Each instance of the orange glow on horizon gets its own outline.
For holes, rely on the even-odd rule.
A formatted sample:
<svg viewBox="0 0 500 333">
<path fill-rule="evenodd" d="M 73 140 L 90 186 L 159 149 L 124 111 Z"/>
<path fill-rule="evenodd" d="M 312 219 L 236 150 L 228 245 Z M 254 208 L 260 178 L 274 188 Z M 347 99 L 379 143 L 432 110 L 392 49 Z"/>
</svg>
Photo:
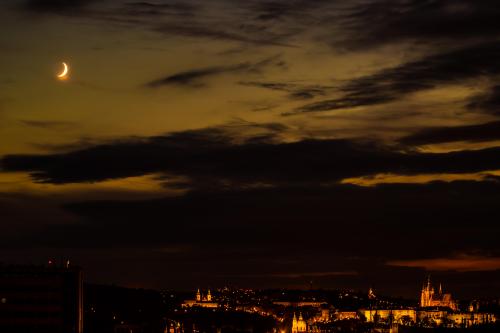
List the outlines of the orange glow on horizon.
<svg viewBox="0 0 500 333">
<path fill-rule="evenodd" d="M 423 268 L 429 271 L 452 271 L 463 272 L 486 271 L 500 270 L 500 257 L 492 257 L 476 256 L 463 254 L 454 257 L 446 258 L 423 259 L 411 260 L 405 260 L 389 261 L 387 264 L 391 266 Z"/>
</svg>

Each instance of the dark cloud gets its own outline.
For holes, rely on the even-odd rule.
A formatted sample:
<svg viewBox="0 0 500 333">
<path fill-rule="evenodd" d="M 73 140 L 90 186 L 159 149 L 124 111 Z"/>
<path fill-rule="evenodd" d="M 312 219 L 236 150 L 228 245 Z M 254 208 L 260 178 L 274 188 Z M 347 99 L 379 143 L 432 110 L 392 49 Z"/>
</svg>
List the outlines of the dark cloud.
<svg viewBox="0 0 500 333">
<path fill-rule="evenodd" d="M 38 128 L 57 130 L 65 130 L 73 128 L 77 125 L 76 124 L 72 122 L 60 121 L 49 121 L 29 120 L 20 120 L 21 123 L 27 126 Z"/>
<path fill-rule="evenodd" d="M 328 1 L 322 0 L 293 0 L 289 1 L 269 0 L 271 1 L 266 0 L 262 1 L 258 1 L 251 3 L 250 8 L 255 13 L 257 20 L 266 21 L 276 21 L 291 17 L 295 17 L 299 16 L 303 18 L 306 16 L 317 14 L 316 10 L 319 8 L 323 8 L 325 4 L 328 4 Z"/>
<path fill-rule="evenodd" d="M 232 66 L 224 66 L 195 69 L 171 75 L 166 77 L 162 79 L 154 80 L 146 85 L 154 88 L 157 87 L 169 85 L 194 85 L 195 82 L 199 82 L 200 79 L 225 73 L 238 72 L 248 69 L 248 64 L 239 64 Z"/>
<path fill-rule="evenodd" d="M 379 94 L 371 92 L 364 92 L 360 91 L 355 93 L 349 94 L 345 97 L 337 99 L 324 100 L 304 105 L 291 112 L 282 113 L 284 116 L 293 115 L 299 113 L 321 112 L 355 107 L 385 103 L 393 100 L 397 97 L 383 93 Z"/>
<path fill-rule="evenodd" d="M 33 12 L 50 12 L 65 15 L 84 15 L 89 18 L 109 24 L 125 25 L 147 29 L 165 35 L 172 35 L 188 37 L 230 41 L 249 44 L 257 46 L 270 45 L 284 47 L 294 46 L 286 42 L 288 34 L 275 31 L 269 27 L 255 25 L 250 22 L 242 23 L 249 20 L 241 17 L 235 18 L 221 16 L 212 21 L 206 11 L 212 6 L 192 1 L 162 2 L 157 3 L 136 1 L 116 1 L 107 2 L 105 6 L 99 6 L 99 1 L 91 0 L 30 0 L 23 3 L 22 8 Z M 96 5 L 90 10 L 82 10 L 91 3 Z M 225 9 L 230 10 L 230 3 Z M 240 11 L 238 16 L 243 16 Z"/>
<path fill-rule="evenodd" d="M 417 145 L 434 144 L 454 142 L 464 141 L 477 142 L 500 140 L 500 121 L 495 121 L 482 124 L 474 125 L 469 125 L 450 127 L 442 127 L 430 128 L 419 131 L 414 134 L 405 137 L 400 140 L 401 143 L 409 145 Z"/>
<path fill-rule="evenodd" d="M 7 156 L 2 160 L 4 171 L 28 171 L 36 181 L 56 184 L 65 183 L 91 182 L 156 173 L 163 173 L 190 178 L 192 188 L 217 187 L 242 187 L 263 184 L 267 185 L 335 182 L 345 178 L 371 175 L 379 173 L 413 174 L 430 173 L 471 173 L 500 168 L 500 147 L 473 151 L 462 151 L 439 154 L 424 153 L 413 151 L 400 151 L 401 147 L 389 147 L 348 140 L 306 140 L 289 143 L 273 141 L 274 137 L 285 129 L 273 127 L 266 128 L 264 132 L 243 137 L 241 133 L 222 127 L 194 131 L 180 132 L 163 136 L 112 142 L 66 153 L 42 155 Z"/>
<path fill-rule="evenodd" d="M 43 12 L 65 12 L 73 10 L 77 10 L 80 9 L 94 1 L 95 0 L 28 0 L 25 4 L 26 8 L 29 10 Z"/>
<path fill-rule="evenodd" d="M 417 292 L 426 268 L 433 271 L 446 258 L 499 258 L 500 181 L 495 175 L 483 176 L 481 181 L 398 184 L 362 187 L 339 183 L 346 178 L 388 173 L 409 175 L 483 172 L 500 169 L 500 147 L 436 154 L 417 151 L 416 145 L 463 141 L 476 142 L 499 140 L 500 121 L 482 124 L 421 129 L 389 146 L 366 140 L 334 139 L 290 141 L 291 129 L 281 124 L 240 124 L 173 133 L 160 136 L 98 142 L 85 138 L 75 144 L 52 146 L 39 142 L 36 147 L 50 150 L 40 155 L 10 155 L 0 160 L 4 171 L 27 172 L 38 182 L 54 184 L 87 183 L 151 174 L 170 188 L 189 190 L 184 195 L 138 200 L 139 195 L 116 196 L 127 200 L 97 200 L 109 196 L 75 192 L 68 185 L 65 199 L 14 198 L 12 193 L 0 195 L 0 210 L 8 228 L 0 236 L 1 257 L 16 250 L 26 250 L 29 262 L 36 256 L 76 256 L 87 269 L 88 276 L 106 276 L 105 282 L 139 280 L 146 286 L 191 288 L 202 281 L 217 286 L 232 282 L 254 287 L 287 286 L 315 278 L 315 285 L 327 287 L 367 287 L 370 283 L 394 293 L 396 289 Z M 478 80 L 489 89 L 468 100 L 467 111 L 498 115 L 499 89 L 495 82 L 500 71 L 499 6 L 492 0 L 408 0 L 332 1 L 312 0 L 228 2 L 154 1 L 125 1 L 96 4 L 91 11 L 81 11 L 91 1 L 35 0 L 22 2 L 31 12 L 81 13 L 101 23 L 156 32 L 161 37 L 177 36 L 229 42 L 218 43 L 247 56 L 258 47 L 303 46 L 310 62 L 321 51 L 316 48 L 318 41 L 348 47 L 348 51 L 402 42 L 415 42 L 427 52 L 422 58 L 351 80 L 341 87 L 263 80 L 267 70 L 287 68 L 280 56 L 253 62 L 226 62 L 234 53 L 219 53 L 220 64 L 173 73 L 147 83 L 146 87 L 177 86 L 201 86 L 219 75 L 235 75 L 242 85 L 282 92 L 291 100 L 304 100 L 301 107 L 286 114 L 327 111 L 399 101 L 411 93 L 458 84 L 465 86 Z M 477 292 L 490 293 L 500 290 L 498 269 L 486 272 L 436 273 L 459 291 L 475 282 Z M 67 126 L 63 122 L 20 120 L 24 126 L 56 130 Z M 255 110 L 267 110 L 277 105 L 251 102 Z M 390 121 L 400 116 L 385 112 L 377 120 Z M 405 115 L 422 115 L 418 110 L 405 110 Z M 406 267 L 392 267 L 386 263 L 398 263 Z M 206 52 L 220 51 L 207 46 Z M 347 277 L 337 272 L 353 273 Z"/>
<path fill-rule="evenodd" d="M 289 92 L 298 87 L 294 84 L 290 83 L 286 83 L 264 82 L 256 82 L 252 81 L 250 82 L 240 82 L 241 85 L 246 86 L 257 87 L 262 88 L 279 91 L 284 91 Z"/>
<path fill-rule="evenodd" d="M 107 201 L 78 203 L 67 206 L 68 210 L 92 221 L 84 229 L 114 228 L 117 224 L 123 226 L 122 239 L 116 240 L 117 246 L 141 246 L 156 247 L 160 244 L 166 244 L 162 234 L 169 232 L 178 236 L 168 240 L 167 244 L 196 244 L 201 247 L 215 251 L 227 248 L 239 252 L 253 252 L 264 255 L 272 249 L 282 256 L 289 252 L 306 256 L 309 252 L 322 253 L 318 250 L 350 256 L 398 258 L 418 258 L 446 256 L 456 252 L 487 251 L 491 254 L 499 254 L 500 249 L 496 241 L 497 220 L 499 213 L 494 207 L 499 196 L 500 182 L 466 182 L 386 185 L 369 188 L 364 188 L 348 185 L 318 186 L 286 186 L 275 188 L 228 191 L 196 191 L 181 197 L 134 202 Z M 443 233 L 450 235 L 447 247 L 442 247 L 439 243 Z M 308 240 L 300 229 L 307 233 L 307 226 L 313 229 L 314 237 Z M 96 235 L 94 241 L 105 243 L 106 235 Z M 307 246 L 293 247 L 298 241 Z M 135 230 L 138 223 L 142 223 L 143 229 Z M 410 239 L 403 236 L 409 232 L 414 236 Z M 476 221 L 474 229 L 468 223 L 472 220 Z M 381 239 L 393 239 L 385 244 Z M 337 241 L 327 242 L 333 236 Z M 82 226 L 75 226 L 76 233 Z M 393 252 L 395 246 L 401 251 Z M 365 252 L 372 247 L 374 252 Z M 65 241 L 61 236 L 60 243 Z"/>
<path fill-rule="evenodd" d="M 269 66 L 282 67 L 283 63 L 279 58 L 279 56 L 274 56 L 255 63 L 247 62 L 234 65 L 209 67 L 190 70 L 170 75 L 164 78 L 152 81 L 147 84 L 148 87 L 154 88 L 162 86 L 175 85 L 179 85 L 200 86 L 203 79 L 216 76 L 223 74 L 236 73 L 258 73 L 265 68 Z"/>
<path fill-rule="evenodd" d="M 108 273 L 122 269 L 129 270 L 132 263 L 143 269 L 155 264 L 163 282 L 172 287 L 193 287 L 202 279 L 218 285 L 228 283 L 243 283 L 248 286 L 266 286 L 275 283 L 296 283 L 302 281 L 299 277 L 289 282 L 283 276 L 299 272 L 322 275 L 317 272 L 356 272 L 361 281 L 346 281 L 346 287 L 356 287 L 360 283 L 371 284 L 391 277 L 395 269 L 384 266 L 388 261 L 451 257 L 456 253 L 468 253 L 486 256 L 499 256 L 500 250 L 497 239 L 499 212 L 496 207 L 500 196 L 500 182 L 489 181 L 417 184 L 398 184 L 364 188 L 347 185 L 317 186 L 290 186 L 230 191 L 195 191 L 184 196 L 138 201 L 93 201 L 68 204 L 64 209 L 80 217 L 82 223 L 51 225 L 30 234 L 25 231 L 22 236 L 5 239 L 1 242 L 3 251 L 18 248 L 49 248 L 51 253 L 71 253 L 80 248 L 90 253 L 84 256 L 92 268 L 97 259 L 90 255 L 98 250 L 109 249 L 111 253 L 98 256 L 113 262 L 115 270 L 105 269 Z M 398 277 L 409 275 L 405 281 L 385 286 L 392 292 L 403 285 L 419 284 L 426 274 L 423 270 L 400 268 Z M 339 280 L 322 279 L 318 275 L 313 281 L 327 287 L 338 287 Z M 255 274 L 270 275 L 283 275 L 270 278 L 255 279 Z M 141 280 L 151 284 L 151 274 L 141 276 Z M 175 267 L 175 274 L 157 267 Z M 122 263 L 114 261 L 122 253 L 126 255 Z M 238 276 L 254 276 L 250 281 Z M 497 282 L 493 290 L 500 290 Z"/>
<path fill-rule="evenodd" d="M 290 99 L 295 100 L 300 100 L 311 99 L 317 96 L 324 96 L 328 91 L 332 90 L 332 87 L 323 86 L 317 85 L 302 85 L 294 83 L 265 82 L 247 81 L 243 81 L 238 84 L 245 86 L 248 86 L 262 88 L 271 90 L 287 92 Z"/>
<path fill-rule="evenodd" d="M 148 16 L 171 15 L 176 15 L 191 16 L 196 12 L 197 8 L 194 4 L 186 2 L 174 2 L 162 3 L 140 2 L 129 2 L 124 5 L 126 13 L 130 15 L 137 16 Z"/>
<path fill-rule="evenodd" d="M 341 41 L 345 45 L 358 48 L 371 47 L 389 43 L 405 42 L 432 43 L 447 41 L 454 43 L 461 43 L 465 40 L 475 41 L 482 38 L 491 37 L 495 38 L 500 31 L 500 24 L 497 19 L 500 14 L 500 10 L 495 0 L 476 1 L 472 0 L 411 0 L 407 1 L 395 0 L 376 0 L 369 2 L 364 2 L 351 7 L 351 11 L 342 17 L 342 26 L 350 33 Z"/>
<path fill-rule="evenodd" d="M 411 93 L 442 86 L 448 84 L 460 84 L 465 85 L 469 80 L 487 77 L 491 78 L 500 73 L 500 64 L 497 60 L 500 55 L 500 42 L 490 42 L 479 44 L 429 56 L 417 61 L 409 62 L 393 68 L 383 70 L 377 73 L 352 80 L 339 90 L 344 96 L 337 98 L 308 104 L 298 108 L 295 113 L 327 111 L 360 106 L 366 106 L 384 103 L 397 100 Z"/>
<path fill-rule="evenodd" d="M 262 20 L 274 20 L 279 19 L 285 15 L 290 13 L 294 7 L 293 1 L 288 2 L 276 1 L 266 1 L 258 4 L 256 9 L 257 13 L 257 19 Z"/>
<path fill-rule="evenodd" d="M 475 42 L 495 37 L 500 30 L 497 19 L 499 11 L 494 0 L 476 2 L 469 0 L 409 1 L 393 0 L 353 1 L 297 0 L 290 1 L 270 0 L 259 0 L 236 4 L 229 1 L 215 1 L 209 4 L 190 1 L 155 2 L 141 1 L 120 1 L 118 6 L 103 8 L 88 15 L 101 21 L 131 24 L 164 34 L 239 42 L 255 46 L 270 45 L 285 47 L 296 46 L 303 36 L 312 36 L 316 42 L 325 40 L 337 49 L 339 45 L 363 48 L 404 41 L 412 41 L 434 43 L 444 39 L 454 45 L 458 45 L 466 40 Z M 30 0 L 24 3 L 29 10 L 69 12 L 85 5 L 92 0 Z M 221 15 L 213 20 L 212 8 L 218 10 Z M 340 33 L 326 35 L 325 31 L 335 31 Z M 316 27 L 326 27 L 322 31 Z"/>
<path fill-rule="evenodd" d="M 232 30 L 222 28 L 218 29 L 212 26 L 207 26 L 194 23 L 188 24 L 163 24 L 153 27 L 153 30 L 160 33 L 167 34 L 179 35 L 188 37 L 205 38 L 217 40 L 224 40 L 259 45 L 290 47 L 296 47 L 296 46 L 285 42 L 286 36 L 269 32 L 264 33 L 262 30 L 249 32 L 247 31 L 240 31 L 241 27 L 236 27 Z"/>
<path fill-rule="evenodd" d="M 193 1 L 171 1 L 159 2 L 137 1 L 125 1 L 107 2 L 107 6 L 99 6 L 99 1 L 87 0 L 31 0 L 23 7 L 33 11 L 56 12 L 60 14 L 71 15 L 91 2 L 96 3 L 92 11 L 84 11 L 87 17 L 109 24 L 125 25 L 142 28 L 167 36 L 171 35 L 242 43 L 254 47 L 268 46 L 289 47 L 298 47 L 291 41 L 303 31 L 306 21 L 316 21 L 319 8 L 323 7 L 328 1 L 291 1 L 287 3 L 279 1 L 260 1 L 244 3 L 232 3 L 228 1 L 215 1 L 208 3 Z M 278 22 L 271 20 L 271 16 L 292 18 L 286 22 Z"/>
<path fill-rule="evenodd" d="M 486 92 L 473 97 L 469 102 L 467 107 L 472 110 L 478 110 L 490 114 L 496 115 L 500 115 L 500 85 L 496 85 L 492 87 Z"/>
<path fill-rule="evenodd" d="M 325 91 L 320 87 L 312 87 L 308 88 L 304 88 L 296 90 L 291 92 L 289 96 L 291 99 L 302 100 L 311 99 L 316 97 L 317 96 L 323 96 L 325 95 Z"/>
</svg>

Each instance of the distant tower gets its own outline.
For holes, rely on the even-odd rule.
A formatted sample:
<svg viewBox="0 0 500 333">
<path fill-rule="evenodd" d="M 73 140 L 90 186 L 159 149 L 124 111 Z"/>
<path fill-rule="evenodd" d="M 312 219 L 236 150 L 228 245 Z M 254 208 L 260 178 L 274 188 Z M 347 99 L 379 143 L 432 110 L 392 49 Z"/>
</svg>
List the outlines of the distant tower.
<svg viewBox="0 0 500 333">
<path fill-rule="evenodd" d="M 212 296 L 209 288 L 208 290 L 207 297 L 207 301 L 210 302 L 212 301 Z"/>
<path fill-rule="evenodd" d="M 442 295 L 442 285 L 440 282 L 439 289 L 439 295 Z"/>
<path fill-rule="evenodd" d="M 434 288 L 432 288 L 430 280 L 430 276 L 429 275 L 426 286 L 424 285 L 421 293 L 420 306 L 423 307 L 427 307 L 432 306 L 431 301 L 433 300 L 434 296 Z"/>
<path fill-rule="evenodd" d="M 372 288 L 370 286 L 368 293 L 368 298 L 371 299 L 375 299 L 376 297 L 376 296 Z"/>
<path fill-rule="evenodd" d="M 196 297 L 196 301 L 199 302 L 201 301 L 201 295 L 199 287 L 197 290 Z"/>
</svg>

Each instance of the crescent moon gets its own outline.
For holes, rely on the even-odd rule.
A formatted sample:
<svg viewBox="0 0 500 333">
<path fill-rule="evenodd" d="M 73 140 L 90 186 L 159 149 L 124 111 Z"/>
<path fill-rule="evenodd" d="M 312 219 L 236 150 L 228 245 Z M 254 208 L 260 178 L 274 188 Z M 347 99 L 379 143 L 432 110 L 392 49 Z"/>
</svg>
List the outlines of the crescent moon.
<svg viewBox="0 0 500 333">
<path fill-rule="evenodd" d="M 60 79 L 64 79 L 67 78 L 69 70 L 69 66 L 64 62 L 62 63 L 63 65 L 63 71 L 59 74 L 56 76 Z"/>
</svg>

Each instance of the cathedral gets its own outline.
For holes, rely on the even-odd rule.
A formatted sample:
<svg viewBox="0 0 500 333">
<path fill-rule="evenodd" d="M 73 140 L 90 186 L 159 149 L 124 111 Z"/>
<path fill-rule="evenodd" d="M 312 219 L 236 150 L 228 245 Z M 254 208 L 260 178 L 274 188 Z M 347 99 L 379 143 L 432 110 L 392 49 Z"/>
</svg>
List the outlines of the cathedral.
<svg viewBox="0 0 500 333">
<path fill-rule="evenodd" d="M 298 333 L 307 332 L 307 325 L 301 313 L 300 312 L 299 317 L 298 321 L 294 312 L 294 315 L 292 323 L 292 333 Z"/>
<path fill-rule="evenodd" d="M 443 294 L 441 285 L 439 286 L 439 290 L 436 294 L 434 287 L 431 286 L 430 277 L 429 277 L 426 284 L 423 287 L 421 292 L 420 305 L 422 307 L 445 307 L 449 308 L 454 311 L 458 311 L 458 307 L 456 303 L 452 298 L 451 294 Z"/>
</svg>

